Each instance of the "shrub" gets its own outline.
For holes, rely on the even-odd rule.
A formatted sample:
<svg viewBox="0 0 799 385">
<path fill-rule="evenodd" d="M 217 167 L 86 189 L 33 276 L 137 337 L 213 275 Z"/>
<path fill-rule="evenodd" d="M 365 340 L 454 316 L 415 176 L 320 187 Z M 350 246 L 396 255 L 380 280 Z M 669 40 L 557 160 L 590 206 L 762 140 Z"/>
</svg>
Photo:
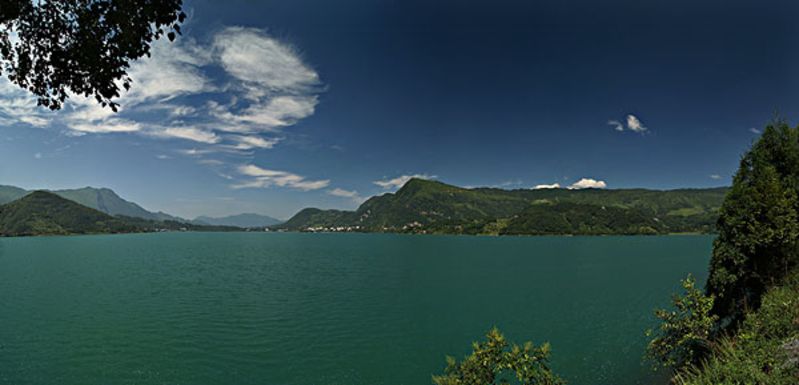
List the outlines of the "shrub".
<svg viewBox="0 0 799 385">
<path fill-rule="evenodd" d="M 647 349 L 647 357 L 656 362 L 656 366 L 680 369 L 690 364 L 696 364 L 711 351 L 712 343 L 711 334 L 719 317 L 710 314 L 714 301 L 713 296 L 705 296 L 700 289 L 695 288 L 695 279 L 690 275 L 681 282 L 684 291 L 684 295 L 675 295 L 672 300 L 675 310 L 670 311 L 663 309 L 656 310 L 654 315 L 662 321 L 658 331 L 647 330 L 647 336 L 656 336 L 650 342 Z"/>
<path fill-rule="evenodd" d="M 528 342 L 522 346 L 508 343 L 498 329 L 494 328 L 487 333 L 485 342 L 473 342 L 473 352 L 462 361 L 458 362 L 452 357 L 447 357 L 447 365 L 444 375 L 433 376 L 433 383 L 437 385 L 479 385 L 506 384 L 510 383 L 506 376 L 513 375 L 520 385 L 560 385 L 566 383 L 552 372 L 549 363 L 550 345 L 546 343 L 537 347 Z"/>
</svg>

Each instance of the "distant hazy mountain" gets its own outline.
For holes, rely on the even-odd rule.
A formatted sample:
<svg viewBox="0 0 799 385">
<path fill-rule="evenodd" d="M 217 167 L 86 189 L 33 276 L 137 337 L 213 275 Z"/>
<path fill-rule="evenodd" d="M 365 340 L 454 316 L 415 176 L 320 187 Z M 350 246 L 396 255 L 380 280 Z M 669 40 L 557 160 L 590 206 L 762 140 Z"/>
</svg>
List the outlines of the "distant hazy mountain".
<svg viewBox="0 0 799 385">
<path fill-rule="evenodd" d="M 343 231 L 435 233 L 458 234 L 657 234 L 681 232 L 713 232 L 718 211 L 728 188 L 660 190 L 634 189 L 586 189 L 582 190 L 552 189 L 532 190 L 528 189 L 506 190 L 491 188 L 468 189 L 428 180 L 412 179 L 396 192 L 370 198 L 355 211 L 305 209 L 275 228 L 300 231 Z"/>
<path fill-rule="evenodd" d="M 113 216 L 124 216 L 159 221 L 170 220 L 184 222 L 188 222 L 181 218 L 172 216 L 161 212 L 151 212 L 144 209 L 135 203 L 125 200 L 120 197 L 112 190 L 105 188 L 98 188 L 87 187 L 78 189 L 56 190 L 52 192 L 66 199 Z M 0 204 L 7 203 L 21 198 L 30 193 L 30 191 L 12 186 L 0 186 Z"/>
<path fill-rule="evenodd" d="M 28 191 L 17 187 L 11 186 L 0 185 L 0 205 L 16 200 L 28 194 L 30 192 Z"/>
<path fill-rule="evenodd" d="M 123 219 L 114 217 L 102 212 L 89 208 L 46 191 L 34 191 L 10 203 L 0 206 L 0 235 L 5 236 L 80 234 L 129 232 L 142 231 L 142 228 Z"/>
<path fill-rule="evenodd" d="M 273 226 L 284 222 L 280 220 L 269 216 L 249 213 L 248 213 L 221 217 L 215 217 L 201 216 L 196 218 L 191 222 L 198 224 L 205 225 L 228 226 L 233 226 L 247 228 Z"/>
<path fill-rule="evenodd" d="M 57 195 L 114 216 L 124 216 L 154 220 L 168 220 L 187 221 L 161 212 L 151 212 L 144 209 L 137 204 L 123 199 L 117 195 L 114 191 L 106 188 L 98 188 L 86 187 L 81 189 L 61 190 L 52 191 Z"/>
</svg>

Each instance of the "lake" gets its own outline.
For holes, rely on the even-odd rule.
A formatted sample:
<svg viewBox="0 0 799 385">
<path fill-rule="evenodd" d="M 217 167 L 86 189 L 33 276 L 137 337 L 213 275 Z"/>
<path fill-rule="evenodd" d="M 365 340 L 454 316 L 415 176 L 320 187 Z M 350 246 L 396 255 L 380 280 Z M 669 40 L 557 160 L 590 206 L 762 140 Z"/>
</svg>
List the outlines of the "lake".
<svg viewBox="0 0 799 385">
<path fill-rule="evenodd" d="M 26 385 L 160 384 L 371 385 L 431 384 L 431 374 L 442 372 L 447 354 L 461 357 L 495 324 L 513 341 L 551 342 L 553 368 L 572 385 L 656 383 L 642 357 L 646 342 L 643 330 L 654 325 L 653 307 L 667 305 L 670 294 L 679 288 L 679 279 L 691 272 L 704 283 L 713 237 L 707 236 L 617 237 L 497 237 L 274 233 L 163 233 L 145 234 L 0 239 L 0 384 Z"/>
</svg>

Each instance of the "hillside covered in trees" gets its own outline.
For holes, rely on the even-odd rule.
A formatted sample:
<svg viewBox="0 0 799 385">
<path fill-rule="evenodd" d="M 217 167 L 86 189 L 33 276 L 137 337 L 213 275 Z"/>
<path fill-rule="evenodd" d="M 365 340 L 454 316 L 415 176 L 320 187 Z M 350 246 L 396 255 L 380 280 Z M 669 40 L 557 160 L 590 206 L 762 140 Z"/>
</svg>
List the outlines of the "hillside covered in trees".
<svg viewBox="0 0 799 385">
<path fill-rule="evenodd" d="M 587 234 L 659 234 L 689 232 L 706 233 L 713 232 L 718 210 L 726 192 L 727 188 L 660 190 L 632 189 L 605 190 L 529 189 L 505 190 L 493 188 L 468 189 L 428 180 L 412 179 L 396 192 L 374 197 L 366 201 L 355 211 L 304 209 L 289 220 L 275 228 L 296 231 L 345 231 L 504 235 Z"/>
<path fill-rule="evenodd" d="M 705 292 L 701 292 L 690 277 L 683 282 L 685 293 L 674 298 L 674 310 L 660 310 L 656 312 L 662 323 L 649 347 L 649 355 L 657 362 L 673 371 L 675 383 L 689 385 L 762 384 L 799 384 L 799 128 L 790 128 L 785 122 L 776 122 L 765 129 L 761 137 L 742 158 L 731 188 L 722 205 L 718 222 L 718 236 L 715 240 Z"/>
<path fill-rule="evenodd" d="M 49 192 L 36 191 L 8 204 L 0 206 L 0 234 L 7 236 L 84 234 L 101 233 L 141 232 L 144 228 L 90 208 L 81 205 Z"/>
</svg>

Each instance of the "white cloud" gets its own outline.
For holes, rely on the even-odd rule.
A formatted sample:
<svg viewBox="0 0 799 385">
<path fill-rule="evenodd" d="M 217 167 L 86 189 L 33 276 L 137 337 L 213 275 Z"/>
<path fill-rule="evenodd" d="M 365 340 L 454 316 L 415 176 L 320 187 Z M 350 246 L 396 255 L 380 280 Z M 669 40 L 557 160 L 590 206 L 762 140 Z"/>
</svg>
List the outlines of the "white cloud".
<svg viewBox="0 0 799 385">
<path fill-rule="evenodd" d="M 122 119 L 109 119 L 96 123 L 88 122 L 72 123 L 68 125 L 69 128 L 80 133 L 112 133 L 135 132 L 140 131 L 142 127 L 139 123 L 133 121 Z"/>
<path fill-rule="evenodd" d="M 750 127 L 752 128 L 749 128 L 749 131 L 754 134 L 762 134 L 762 131 L 759 129 L 754 127 Z"/>
<path fill-rule="evenodd" d="M 624 131 L 624 127 L 622 123 L 617 120 L 610 120 L 607 123 L 607 124 L 615 127 L 613 128 L 617 131 Z"/>
<path fill-rule="evenodd" d="M 47 109 L 38 106 L 35 98 L 26 91 L 8 81 L 5 77 L 0 77 L 0 117 L 4 121 L 4 125 L 18 122 L 37 127 L 45 127 L 50 121 Z"/>
<path fill-rule="evenodd" d="M 346 190 L 339 188 L 335 188 L 328 191 L 328 194 L 335 196 L 341 197 L 352 198 L 357 197 L 358 195 L 357 191 L 352 190 Z"/>
<path fill-rule="evenodd" d="M 221 140 L 215 133 L 208 131 L 192 127 L 165 127 L 164 129 L 152 131 L 154 136 L 169 138 L 177 138 L 189 140 L 202 143 L 211 144 L 217 143 Z"/>
<path fill-rule="evenodd" d="M 559 183 L 556 183 L 552 184 L 540 184 L 533 187 L 533 189 L 556 189 L 561 188 L 561 185 Z"/>
<path fill-rule="evenodd" d="M 33 115 L 35 116 L 24 116 L 19 118 L 20 120 L 21 121 L 30 125 L 37 127 L 44 127 L 48 125 L 50 121 L 47 119 L 37 116 Z"/>
<path fill-rule="evenodd" d="M 385 189 L 397 189 L 401 187 L 410 180 L 414 178 L 421 179 L 433 179 L 436 177 L 425 174 L 414 174 L 412 175 L 404 175 L 391 179 L 382 180 L 374 181 L 373 183 Z"/>
<path fill-rule="evenodd" d="M 238 167 L 238 172 L 242 175 L 249 177 L 247 180 L 230 186 L 235 189 L 250 188 L 264 188 L 274 186 L 291 188 L 303 191 L 308 191 L 321 189 L 329 186 L 331 180 L 308 180 L 304 177 L 299 175 L 284 171 L 266 169 L 250 164 Z"/>
<path fill-rule="evenodd" d="M 648 130 L 648 128 L 644 126 L 640 119 L 630 113 L 626 118 L 627 122 L 627 128 L 632 131 L 639 133 L 642 133 Z"/>
<path fill-rule="evenodd" d="M 42 154 L 38 152 L 34 154 L 34 158 L 36 159 L 40 159 L 42 158 Z"/>
<path fill-rule="evenodd" d="M 220 166 L 224 164 L 225 163 L 217 159 L 202 159 L 197 162 L 204 165 L 216 166 Z"/>
<path fill-rule="evenodd" d="M 178 153 L 188 156 L 198 156 L 215 153 L 219 151 L 212 149 L 202 149 L 192 148 L 190 149 L 185 149 L 177 150 L 177 154 Z"/>
<path fill-rule="evenodd" d="M 214 34 L 206 45 L 186 35 L 173 42 L 162 39 L 154 42 L 151 55 L 133 62 L 128 72 L 132 80 L 131 89 L 116 100 L 121 105 L 118 114 L 97 104 L 95 100 L 72 94 L 61 111 L 53 112 L 37 106 L 35 97 L 4 79 L 0 80 L 0 122 L 46 128 L 61 128 L 65 134 L 72 136 L 99 134 L 130 133 L 163 140 L 180 140 L 196 143 L 200 148 L 176 151 L 193 157 L 212 152 L 227 154 L 228 158 L 222 158 L 233 168 L 244 158 L 253 156 L 253 151 L 271 149 L 280 143 L 289 127 L 314 114 L 324 87 L 317 72 L 303 60 L 296 49 L 256 28 L 228 27 Z M 294 183 L 298 187 L 312 189 L 319 185 L 303 181 Z"/>
<path fill-rule="evenodd" d="M 366 199 L 360 195 L 357 191 L 353 190 L 347 190 L 339 188 L 335 188 L 327 191 L 329 195 L 345 198 L 349 198 L 356 203 L 361 203 Z"/>
<path fill-rule="evenodd" d="M 579 189 L 594 188 L 599 189 L 606 188 L 607 186 L 606 182 L 601 180 L 597 180 L 589 178 L 583 178 L 568 187 L 570 189 Z"/>
<path fill-rule="evenodd" d="M 210 56 L 204 53 L 207 49 L 200 47 L 192 38 L 185 37 L 169 43 L 166 39 L 160 39 L 153 44 L 150 57 L 141 58 L 132 64 L 129 73 L 133 82 L 130 91 L 124 94 L 119 101 L 123 106 L 128 105 L 139 104 L 145 101 L 163 101 L 173 99 L 179 96 L 213 91 L 215 88 L 212 84 L 211 79 L 202 72 L 201 67 L 210 64 Z"/>
<path fill-rule="evenodd" d="M 711 179 L 718 180 L 722 178 L 720 175 L 716 174 L 712 174 L 709 176 Z"/>
<path fill-rule="evenodd" d="M 176 106 L 168 106 L 170 116 L 177 117 L 183 117 L 193 115 L 196 113 L 196 108 L 189 106 L 181 105 Z"/>
<path fill-rule="evenodd" d="M 317 73 L 303 62 L 296 51 L 291 47 L 277 41 L 258 29 L 238 27 L 229 27 L 216 34 L 212 45 L 214 53 L 218 58 L 223 68 L 229 73 L 243 82 L 251 92 L 249 96 L 259 99 L 266 94 L 275 92 L 295 94 L 305 92 L 319 83 L 319 77 Z"/>
<path fill-rule="evenodd" d="M 235 142 L 237 142 L 234 147 L 234 148 L 243 150 L 247 150 L 257 148 L 270 149 L 274 147 L 281 139 L 275 138 L 265 139 L 261 137 L 257 136 L 231 135 L 230 138 Z"/>
<path fill-rule="evenodd" d="M 626 129 L 622 122 L 614 119 L 606 121 L 608 125 L 613 126 L 614 130 L 621 132 L 627 130 L 642 134 L 643 134 L 649 130 L 642 122 L 639 118 L 632 114 L 628 114 L 625 119 L 626 123 Z"/>
</svg>

